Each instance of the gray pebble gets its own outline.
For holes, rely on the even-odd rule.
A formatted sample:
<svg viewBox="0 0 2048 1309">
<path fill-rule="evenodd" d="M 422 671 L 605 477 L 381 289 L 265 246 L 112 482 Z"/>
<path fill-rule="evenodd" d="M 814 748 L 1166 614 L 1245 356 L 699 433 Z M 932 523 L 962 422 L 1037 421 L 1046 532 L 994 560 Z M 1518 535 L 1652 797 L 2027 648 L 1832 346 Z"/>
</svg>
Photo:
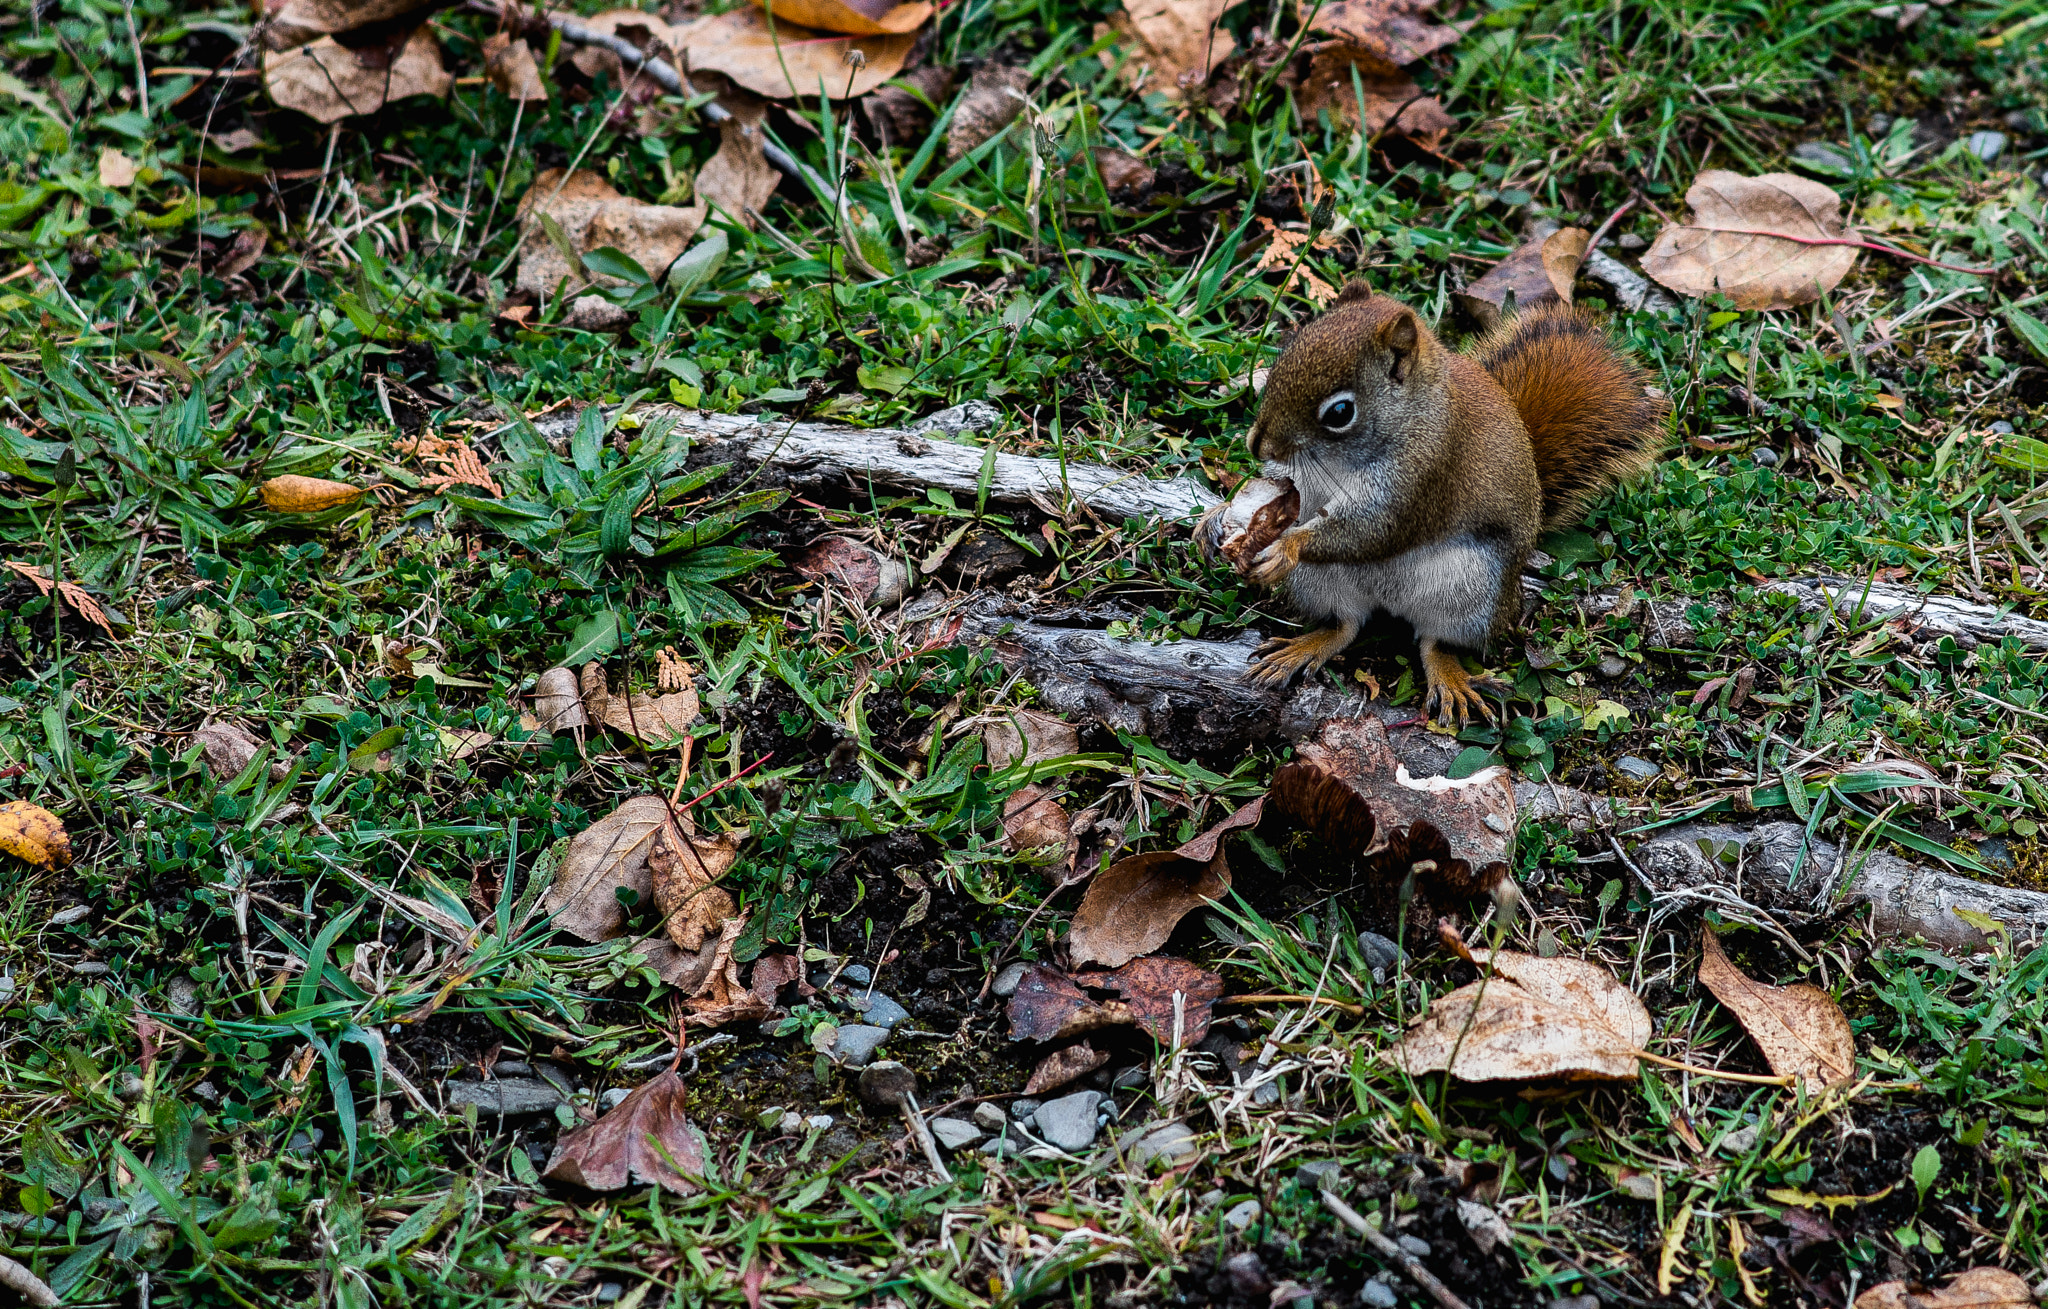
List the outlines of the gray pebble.
<svg viewBox="0 0 2048 1309">
<path fill-rule="evenodd" d="M 1196 1133 L 1186 1125 L 1178 1122 L 1164 1122 L 1138 1128 L 1124 1136 L 1126 1156 L 1132 1166 L 1142 1168 L 1154 1163 L 1177 1164 L 1193 1157 L 1198 1153 Z"/>
<path fill-rule="evenodd" d="M 622 1297 L 624 1288 L 619 1282 L 605 1282 L 598 1287 L 595 1293 L 594 1298 L 597 1303 L 612 1303 L 617 1301 Z"/>
<path fill-rule="evenodd" d="M 493 1067 L 493 1075 L 500 1077 L 530 1077 L 534 1075 L 533 1066 L 527 1062 L 516 1060 L 500 1060 Z"/>
<path fill-rule="evenodd" d="M 1021 1122 L 1029 1122 L 1041 1105 L 1041 1101 L 1029 1098 L 1020 1098 L 1011 1102 L 1009 1106 L 1010 1117 Z"/>
<path fill-rule="evenodd" d="M 832 1127 L 835 1120 L 830 1114 L 816 1114 L 806 1118 L 805 1123 L 806 1127 L 813 1131 L 824 1131 Z"/>
<path fill-rule="evenodd" d="M 324 1129 L 314 1127 L 295 1132 L 287 1148 L 289 1152 L 302 1156 L 310 1156 L 316 1151 L 324 1139 Z"/>
<path fill-rule="evenodd" d="M 1342 1165 L 1336 1160 L 1321 1160 L 1303 1164 L 1296 1171 L 1297 1184 L 1313 1189 L 1333 1188 L 1342 1177 Z"/>
<path fill-rule="evenodd" d="M 598 1106 L 601 1111 L 607 1112 L 615 1108 L 632 1094 L 627 1088 L 615 1087 L 606 1090 L 598 1097 Z"/>
<path fill-rule="evenodd" d="M 1017 1142 L 1006 1136 L 997 1136 L 983 1143 L 979 1148 L 979 1153 L 993 1157 L 1001 1157 L 1018 1153 L 1021 1148 Z"/>
<path fill-rule="evenodd" d="M 1993 421 L 1989 428 L 1994 434 L 2009 435 L 2013 433 L 2015 429 L 2010 422 L 2003 420 Z"/>
<path fill-rule="evenodd" d="M 971 1114 L 972 1122 L 985 1131 L 992 1132 L 1001 1132 L 1009 1121 L 1009 1115 L 999 1103 L 985 1102 L 975 1107 Z"/>
<path fill-rule="evenodd" d="M 1234 1206 L 1223 1214 L 1223 1224 L 1236 1231 L 1242 1231 L 1258 1220 L 1263 1210 L 1258 1201 L 1248 1199 Z"/>
<path fill-rule="evenodd" d="M 1989 163 L 1997 159 L 2007 145 L 2008 138 L 2005 133 L 1993 130 L 1986 130 L 1973 133 L 1964 140 L 1964 151 L 1983 162 Z"/>
<path fill-rule="evenodd" d="M 1627 661 L 1614 654 L 1607 654 L 1600 659 L 1597 666 L 1598 673 L 1602 678 L 1610 681 L 1622 677 L 1630 669 Z"/>
<path fill-rule="evenodd" d="M 49 918 L 49 926 L 60 927 L 81 921 L 90 916 L 93 911 L 91 905 L 79 904 L 58 911 Z"/>
<path fill-rule="evenodd" d="M 1252 1103 L 1257 1106 L 1269 1106 L 1279 1103 L 1282 1097 L 1282 1089 L 1279 1081 L 1275 1079 L 1261 1083 L 1253 1090 Z"/>
<path fill-rule="evenodd" d="M 1399 1303 L 1399 1296 L 1387 1282 L 1377 1278 L 1364 1282 L 1359 1295 L 1359 1303 L 1372 1309 L 1394 1309 Z"/>
<path fill-rule="evenodd" d="M 839 975 L 841 981 L 847 984 L 865 987 L 871 984 L 873 980 L 872 971 L 866 966 L 855 964 L 851 964 L 842 969 Z"/>
<path fill-rule="evenodd" d="M 889 1036 L 888 1028 L 863 1024 L 849 1024 L 839 1028 L 832 1050 L 832 1057 L 844 1066 L 862 1067 L 873 1057 Z"/>
<path fill-rule="evenodd" d="M 1205 1213 L 1217 1207 L 1226 1198 L 1226 1194 L 1221 1188 L 1212 1188 L 1201 1195 L 1196 1202 L 1197 1211 Z"/>
<path fill-rule="evenodd" d="M 204 1080 L 191 1088 L 191 1095 L 205 1103 L 211 1104 L 218 1100 L 220 1091 L 208 1080 Z"/>
<path fill-rule="evenodd" d="M 1616 760 L 1616 767 L 1626 775 L 1634 779 L 1644 781 L 1655 779 L 1661 775 L 1661 769 L 1654 763 L 1633 755 L 1625 755 Z"/>
<path fill-rule="evenodd" d="M 1405 1251 L 1416 1258 L 1420 1259 L 1429 1257 L 1432 1251 L 1430 1244 L 1424 1239 L 1405 1233 L 1396 1238 L 1397 1244 Z"/>
<path fill-rule="evenodd" d="M 854 1008 L 862 1010 L 863 1016 L 868 1024 L 890 1030 L 908 1020 L 912 1015 L 897 1002 L 885 995 L 878 993 L 867 997 L 855 997 Z"/>
<path fill-rule="evenodd" d="M 1768 446 L 1758 448 L 1752 452 L 1752 460 L 1757 466 L 1766 468 L 1775 467 L 1780 461 L 1780 457 L 1776 451 Z"/>
<path fill-rule="evenodd" d="M 1150 1079 L 1148 1070 L 1142 1065 L 1134 1065 L 1117 1072 L 1111 1082 L 1112 1089 L 1134 1089 L 1146 1086 Z"/>
<path fill-rule="evenodd" d="M 980 1142 L 984 1133 L 970 1121 L 954 1118 L 945 1117 L 931 1119 L 928 1125 L 933 1135 L 941 1145 L 950 1151 L 956 1151 L 968 1148 Z"/>
<path fill-rule="evenodd" d="M 1055 1147 L 1073 1153 L 1085 1151 L 1094 1144 L 1100 1125 L 1097 1120 L 1097 1108 L 1102 1097 L 1098 1091 L 1083 1090 L 1045 1103 L 1037 1110 L 1033 1121 L 1039 1136 Z"/>
<path fill-rule="evenodd" d="M 551 1113 L 556 1106 L 564 1102 L 564 1096 L 556 1087 L 538 1079 L 520 1078 L 498 1078 L 481 1082 L 451 1081 L 442 1084 L 446 1101 L 452 1109 L 474 1104 L 479 1117 L 510 1117 Z"/>
<path fill-rule="evenodd" d="M 1401 952 L 1396 942 L 1380 934 L 1369 931 L 1359 932 L 1358 941 L 1360 952 L 1367 966 L 1377 979 L 1382 980 L 1393 972 L 1399 960 Z"/>
<path fill-rule="evenodd" d="M 1014 995 L 1030 965 L 1020 961 L 1009 965 L 998 974 L 991 985 L 991 993 L 998 997 L 1007 998 Z"/>
<path fill-rule="evenodd" d="M 1619 247 L 1625 251 L 1637 251 L 1646 248 L 1649 243 L 1645 238 L 1633 232 L 1629 232 L 1622 235 L 1618 240 Z"/>
</svg>

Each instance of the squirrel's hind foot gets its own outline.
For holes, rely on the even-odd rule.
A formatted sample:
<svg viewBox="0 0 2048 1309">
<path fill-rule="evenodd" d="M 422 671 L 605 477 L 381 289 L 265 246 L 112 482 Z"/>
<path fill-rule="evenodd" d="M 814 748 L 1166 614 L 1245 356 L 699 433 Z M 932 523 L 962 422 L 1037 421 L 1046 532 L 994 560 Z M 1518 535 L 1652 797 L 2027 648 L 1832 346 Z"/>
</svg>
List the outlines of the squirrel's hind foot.
<svg viewBox="0 0 2048 1309">
<path fill-rule="evenodd" d="M 1431 644 L 1424 644 L 1420 653 L 1428 687 L 1424 708 L 1426 714 L 1447 724 L 1466 725 L 1475 714 L 1490 723 L 1495 720 L 1494 711 L 1484 698 L 1483 691 L 1504 691 L 1503 685 L 1491 678 L 1472 678 L 1455 657 Z"/>
<path fill-rule="evenodd" d="M 1319 669 L 1351 644 L 1357 633 L 1356 625 L 1348 624 L 1294 638 L 1273 638 L 1263 643 L 1254 654 L 1246 679 L 1258 684 L 1275 687 L 1285 686 L 1298 673 L 1311 673 Z"/>
</svg>

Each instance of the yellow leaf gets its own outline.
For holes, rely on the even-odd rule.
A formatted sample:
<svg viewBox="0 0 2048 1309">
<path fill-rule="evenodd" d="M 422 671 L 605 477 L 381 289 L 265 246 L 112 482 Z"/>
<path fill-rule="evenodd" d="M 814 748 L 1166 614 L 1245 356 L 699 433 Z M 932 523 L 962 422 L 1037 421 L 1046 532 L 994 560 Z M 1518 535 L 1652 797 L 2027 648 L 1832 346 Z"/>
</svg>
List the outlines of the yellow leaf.
<svg viewBox="0 0 2048 1309">
<path fill-rule="evenodd" d="M 47 810 L 25 801 L 15 801 L 0 806 L 0 848 L 33 865 L 44 868 L 62 867 L 71 864 L 72 856 L 68 835 L 61 821 Z"/>
<path fill-rule="evenodd" d="M 318 512 L 350 503 L 364 494 L 364 489 L 347 483 L 326 479 L 287 474 L 274 477 L 263 483 L 260 490 L 264 502 L 271 510 L 290 513 L 309 513 Z"/>
<path fill-rule="evenodd" d="M 1778 1203 L 1802 1208 L 1825 1207 L 1830 1215 L 1838 1208 L 1869 1204 L 1881 1201 L 1892 1193 L 1896 1186 L 1889 1186 L 1880 1191 L 1869 1195 L 1822 1195 L 1792 1188 L 1778 1188 L 1766 1190 L 1764 1195 Z"/>
</svg>

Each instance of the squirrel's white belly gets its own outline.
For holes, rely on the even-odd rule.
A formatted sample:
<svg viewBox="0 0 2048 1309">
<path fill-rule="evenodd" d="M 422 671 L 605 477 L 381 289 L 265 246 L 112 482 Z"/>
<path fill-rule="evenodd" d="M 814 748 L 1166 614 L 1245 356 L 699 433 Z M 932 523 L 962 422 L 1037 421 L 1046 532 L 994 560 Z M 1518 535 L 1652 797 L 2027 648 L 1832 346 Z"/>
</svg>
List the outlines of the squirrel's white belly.
<svg viewBox="0 0 2048 1309">
<path fill-rule="evenodd" d="M 1476 649 L 1484 646 L 1491 630 L 1505 562 L 1499 549 L 1465 533 L 1373 563 L 1299 564 L 1289 578 L 1296 603 L 1307 615 L 1364 622 L 1381 611 L 1403 618 L 1415 628 L 1418 637 Z"/>
</svg>

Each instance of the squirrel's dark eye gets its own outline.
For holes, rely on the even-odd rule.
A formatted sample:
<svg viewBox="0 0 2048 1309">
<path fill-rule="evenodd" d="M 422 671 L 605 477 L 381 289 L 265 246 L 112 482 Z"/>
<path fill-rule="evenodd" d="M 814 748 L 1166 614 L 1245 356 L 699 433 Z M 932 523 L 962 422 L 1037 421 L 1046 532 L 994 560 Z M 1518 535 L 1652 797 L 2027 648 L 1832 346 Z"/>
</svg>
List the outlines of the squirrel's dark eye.
<svg viewBox="0 0 2048 1309">
<path fill-rule="evenodd" d="M 1330 431 L 1343 431 L 1351 426 L 1357 414 L 1352 392 L 1346 391 L 1334 394 L 1324 401 L 1318 413 L 1318 422 Z"/>
</svg>

